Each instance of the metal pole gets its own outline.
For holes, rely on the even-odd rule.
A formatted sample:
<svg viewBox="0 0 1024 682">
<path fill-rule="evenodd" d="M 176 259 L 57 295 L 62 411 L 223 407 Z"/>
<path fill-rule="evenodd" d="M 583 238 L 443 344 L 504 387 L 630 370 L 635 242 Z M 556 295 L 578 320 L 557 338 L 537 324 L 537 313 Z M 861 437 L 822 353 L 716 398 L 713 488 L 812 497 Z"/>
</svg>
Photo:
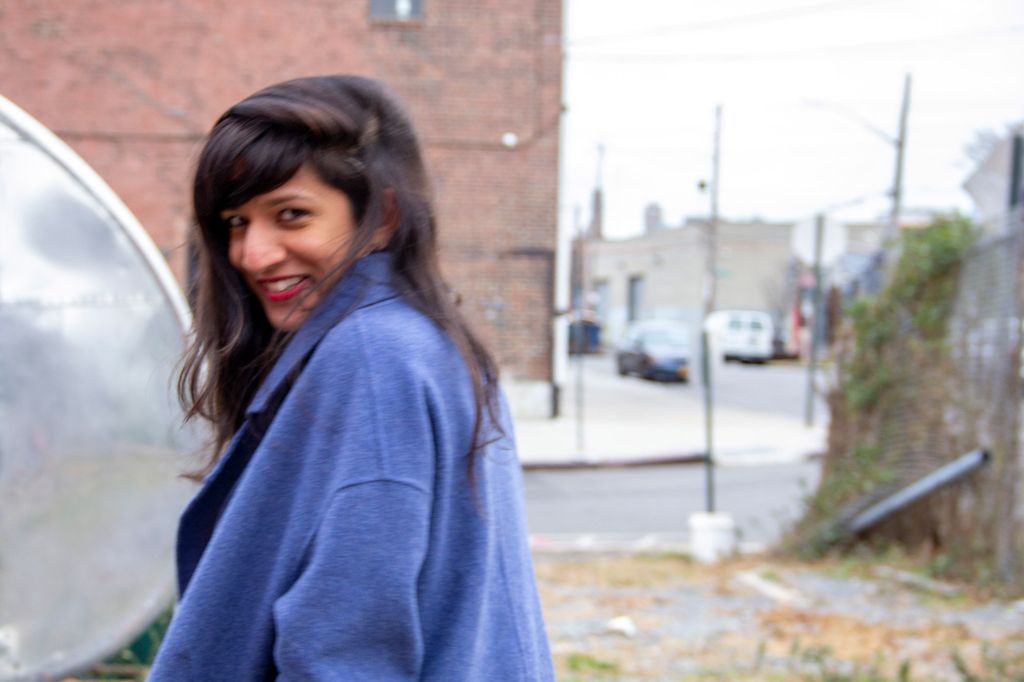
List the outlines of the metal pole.
<svg viewBox="0 0 1024 682">
<path fill-rule="evenodd" d="M 710 347 L 708 331 L 704 329 L 701 334 L 702 344 L 702 365 L 703 385 L 705 400 L 705 423 L 706 445 L 705 473 L 706 493 L 706 512 L 711 513 L 715 512 L 714 460 L 713 451 L 713 399 L 711 374 Z"/>
<path fill-rule="evenodd" d="M 950 462 L 874 505 L 857 516 L 850 522 L 849 532 L 860 533 L 886 518 L 944 486 L 954 482 L 984 465 L 989 461 L 990 457 L 987 451 L 979 449 L 962 456 Z"/>
<path fill-rule="evenodd" d="M 708 318 L 714 310 L 716 293 L 716 271 L 719 179 L 720 163 L 721 105 L 717 105 L 715 111 L 715 121 L 712 177 L 710 191 L 711 202 L 709 223 L 706 235 L 706 261 L 704 291 L 704 308 L 701 328 L 703 384 L 704 393 L 706 450 L 705 461 L 706 496 L 706 511 L 712 514 L 715 510 L 713 427 L 713 387 L 710 356 L 711 345 L 706 327 Z"/>
<path fill-rule="evenodd" d="M 1024 155 L 1024 135 L 1016 134 L 1012 139 L 1010 189 L 1009 206 L 1012 211 L 1019 205 L 1024 197 Z"/>
<path fill-rule="evenodd" d="M 898 134 L 895 140 L 896 153 L 895 168 L 892 195 L 892 204 L 891 213 L 885 236 L 885 248 L 890 248 L 899 235 L 899 223 L 901 210 L 907 129 L 911 88 L 911 76 L 908 72 L 905 77 L 901 108 Z"/>
<path fill-rule="evenodd" d="M 551 405 L 550 416 L 555 419 L 563 413 L 563 391 L 567 388 L 569 379 L 568 317 L 567 312 L 571 307 L 571 288 L 572 228 L 568 223 L 568 217 L 564 208 L 568 199 L 566 154 L 559 154 L 557 171 L 559 183 L 556 225 L 556 250 L 553 271 L 553 313 L 551 327 L 552 348 L 550 357 L 551 369 Z M 558 127 L 558 149 L 565 149 L 569 109 L 565 101 L 565 88 L 559 93 L 560 123 Z M 567 82 L 569 52 L 563 45 L 560 50 L 561 61 L 560 68 L 561 83 Z M 563 20 L 567 21 L 568 0 L 561 0 Z"/>
<path fill-rule="evenodd" d="M 815 218 L 814 269 L 814 290 L 812 308 L 811 333 L 811 348 L 808 366 L 808 376 L 806 394 L 806 403 L 805 422 L 808 427 L 812 426 L 814 421 L 815 377 L 819 339 L 819 329 L 821 317 L 821 295 L 822 291 L 821 282 L 822 276 L 821 269 L 822 247 L 825 218 L 824 214 L 818 214 Z"/>
<path fill-rule="evenodd" d="M 579 279 L 576 300 L 577 313 L 575 322 L 577 331 L 576 338 L 577 347 L 576 380 L 576 442 L 577 452 L 581 454 L 585 452 L 584 429 L 584 354 L 586 343 L 583 322 L 583 311 L 585 307 L 586 289 L 585 245 L 586 239 L 582 223 L 577 218 L 577 237 L 578 241 L 576 253 L 579 260 L 578 265 L 578 271 Z"/>
<path fill-rule="evenodd" d="M 990 459 L 989 453 L 981 448 L 964 455 L 932 472 L 873 505 L 850 520 L 840 520 L 825 524 L 818 529 L 816 538 L 812 543 L 823 549 L 830 547 L 836 544 L 849 542 L 854 536 L 867 530 L 876 524 L 939 489 L 957 481 L 988 463 Z"/>
<path fill-rule="evenodd" d="M 577 452 L 581 454 L 585 452 L 584 430 L 584 387 L 583 368 L 584 355 L 581 349 L 577 356 L 576 397 L 576 442 Z"/>
</svg>

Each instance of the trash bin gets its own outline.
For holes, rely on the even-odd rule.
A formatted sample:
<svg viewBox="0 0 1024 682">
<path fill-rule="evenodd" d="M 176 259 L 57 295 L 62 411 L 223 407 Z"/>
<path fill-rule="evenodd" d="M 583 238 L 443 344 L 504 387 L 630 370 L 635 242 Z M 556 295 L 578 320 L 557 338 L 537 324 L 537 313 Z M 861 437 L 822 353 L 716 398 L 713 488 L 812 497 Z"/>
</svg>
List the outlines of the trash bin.
<svg viewBox="0 0 1024 682">
<path fill-rule="evenodd" d="M 590 321 L 584 321 L 583 323 L 585 342 L 584 353 L 595 353 L 599 352 L 601 347 L 600 336 L 600 327 L 597 323 Z"/>
<path fill-rule="evenodd" d="M 585 354 L 593 354 L 600 351 L 600 326 L 594 322 L 585 320 L 572 322 L 569 329 L 569 342 L 570 354 L 574 355 Z"/>
</svg>

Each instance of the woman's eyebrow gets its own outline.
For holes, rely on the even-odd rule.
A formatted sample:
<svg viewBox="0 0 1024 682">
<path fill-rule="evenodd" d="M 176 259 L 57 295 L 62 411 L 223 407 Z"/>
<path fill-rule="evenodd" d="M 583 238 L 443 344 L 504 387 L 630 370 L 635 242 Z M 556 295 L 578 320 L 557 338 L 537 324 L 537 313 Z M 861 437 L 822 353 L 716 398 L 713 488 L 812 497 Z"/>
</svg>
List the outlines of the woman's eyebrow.
<svg viewBox="0 0 1024 682">
<path fill-rule="evenodd" d="M 259 204 L 268 207 L 272 207 L 298 200 L 309 200 L 314 197 L 307 193 L 301 192 L 291 192 L 260 200 Z M 230 214 L 236 214 L 241 210 L 242 206 L 237 206 L 223 209 L 220 213 L 222 218 Z"/>
<path fill-rule="evenodd" d="M 274 196 L 265 200 L 263 203 L 267 206 L 271 207 L 297 200 L 306 200 L 310 198 L 309 194 L 298 192 Z"/>
</svg>

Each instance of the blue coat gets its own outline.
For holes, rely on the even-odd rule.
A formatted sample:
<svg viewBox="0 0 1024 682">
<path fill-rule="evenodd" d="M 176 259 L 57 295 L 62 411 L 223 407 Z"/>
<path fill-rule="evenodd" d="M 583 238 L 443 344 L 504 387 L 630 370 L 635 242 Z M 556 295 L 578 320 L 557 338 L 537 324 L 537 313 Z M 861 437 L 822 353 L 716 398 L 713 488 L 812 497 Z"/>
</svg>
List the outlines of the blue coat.
<svg viewBox="0 0 1024 682">
<path fill-rule="evenodd" d="M 392 289 L 390 256 L 376 253 L 361 260 L 300 328 L 251 402 L 245 423 L 182 517 L 177 541 L 180 601 L 149 680 L 203 682 L 278 680 L 405 680 L 542 681 L 554 678 L 526 537 L 521 477 L 504 400 L 500 419 L 508 436 L 476 452 L 475 480 L 470 481 L 467 460 L 475 411 L 468 369 L 449 337 Z"/>
</svg>

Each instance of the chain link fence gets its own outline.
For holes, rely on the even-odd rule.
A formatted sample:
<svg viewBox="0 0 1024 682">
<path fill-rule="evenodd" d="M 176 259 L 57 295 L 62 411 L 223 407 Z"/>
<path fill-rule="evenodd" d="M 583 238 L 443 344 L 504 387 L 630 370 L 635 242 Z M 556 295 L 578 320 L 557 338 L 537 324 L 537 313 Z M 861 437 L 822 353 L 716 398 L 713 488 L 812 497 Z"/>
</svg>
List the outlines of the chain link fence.
<svg viewBox="0 0 1024 682">
<path fill-rule="evenodd" d="M 978 542 L 983 553 L 991 557 L 994 568 L 1003 579 L 1019 578 L 1024 567 L 1020 565 L 1021 542 L 1017 494 L 1022 470 L 1020 464 L 1020 416 L 1022 389 L 1021 366 L 1022 293 L 1021 269 L 1024 240 L 1024 221 L 1019 210 L 1008 218 L 1003 233 L 987 236 L 975 247 L 962 266 L 954 312 L 948 327 L 950 356 L 955 366 L 947 415 L 956 444 L 964 451 L 973 447 L 982 447 L 990 453 L 990 466 L 979 474 L 974 485 L 953 500 L 953 511 L 962 522 L 963 542 Z"/>
<path fill-rule="evenodd" d="M 905 547 L 929 547 L 938 555 L 1007 581 L 1023 581 L 1024 504 L 1017 490 L 1022 470 L 1020 441 L 1021 409 L 1022 250 L 1024 246 L 1024 216 L 1019 209 L 1008 217 L 1000 231 L 982 236 L 961 261 L 949 292 L 952 302 L 943 332 L 933 339 L 921 331 L 935 322 L 920 317 L 934 308 L 906 306 L 879 328 L 885 340 L 878 344 L 876 357 L 857 347 L 851 333 L 840 339 L 835 348 L 838 372 L 836 388 L 830 392 L 832 421 L 821 486 L 812 500 L 811 522 L 818 528 L 815 542 L 833 543 L 870 509 L 973 449 L 983 448 L 989 455 L 989 465 L 888 516 L 869 531 L 876 537 L 896 540 Z M 864 376 L 881 388 L 872 399 L 860 399 L 851 387 L 866 391 Z M 864 346 L 864 334 L 856 342 Z"/>
</svg>

